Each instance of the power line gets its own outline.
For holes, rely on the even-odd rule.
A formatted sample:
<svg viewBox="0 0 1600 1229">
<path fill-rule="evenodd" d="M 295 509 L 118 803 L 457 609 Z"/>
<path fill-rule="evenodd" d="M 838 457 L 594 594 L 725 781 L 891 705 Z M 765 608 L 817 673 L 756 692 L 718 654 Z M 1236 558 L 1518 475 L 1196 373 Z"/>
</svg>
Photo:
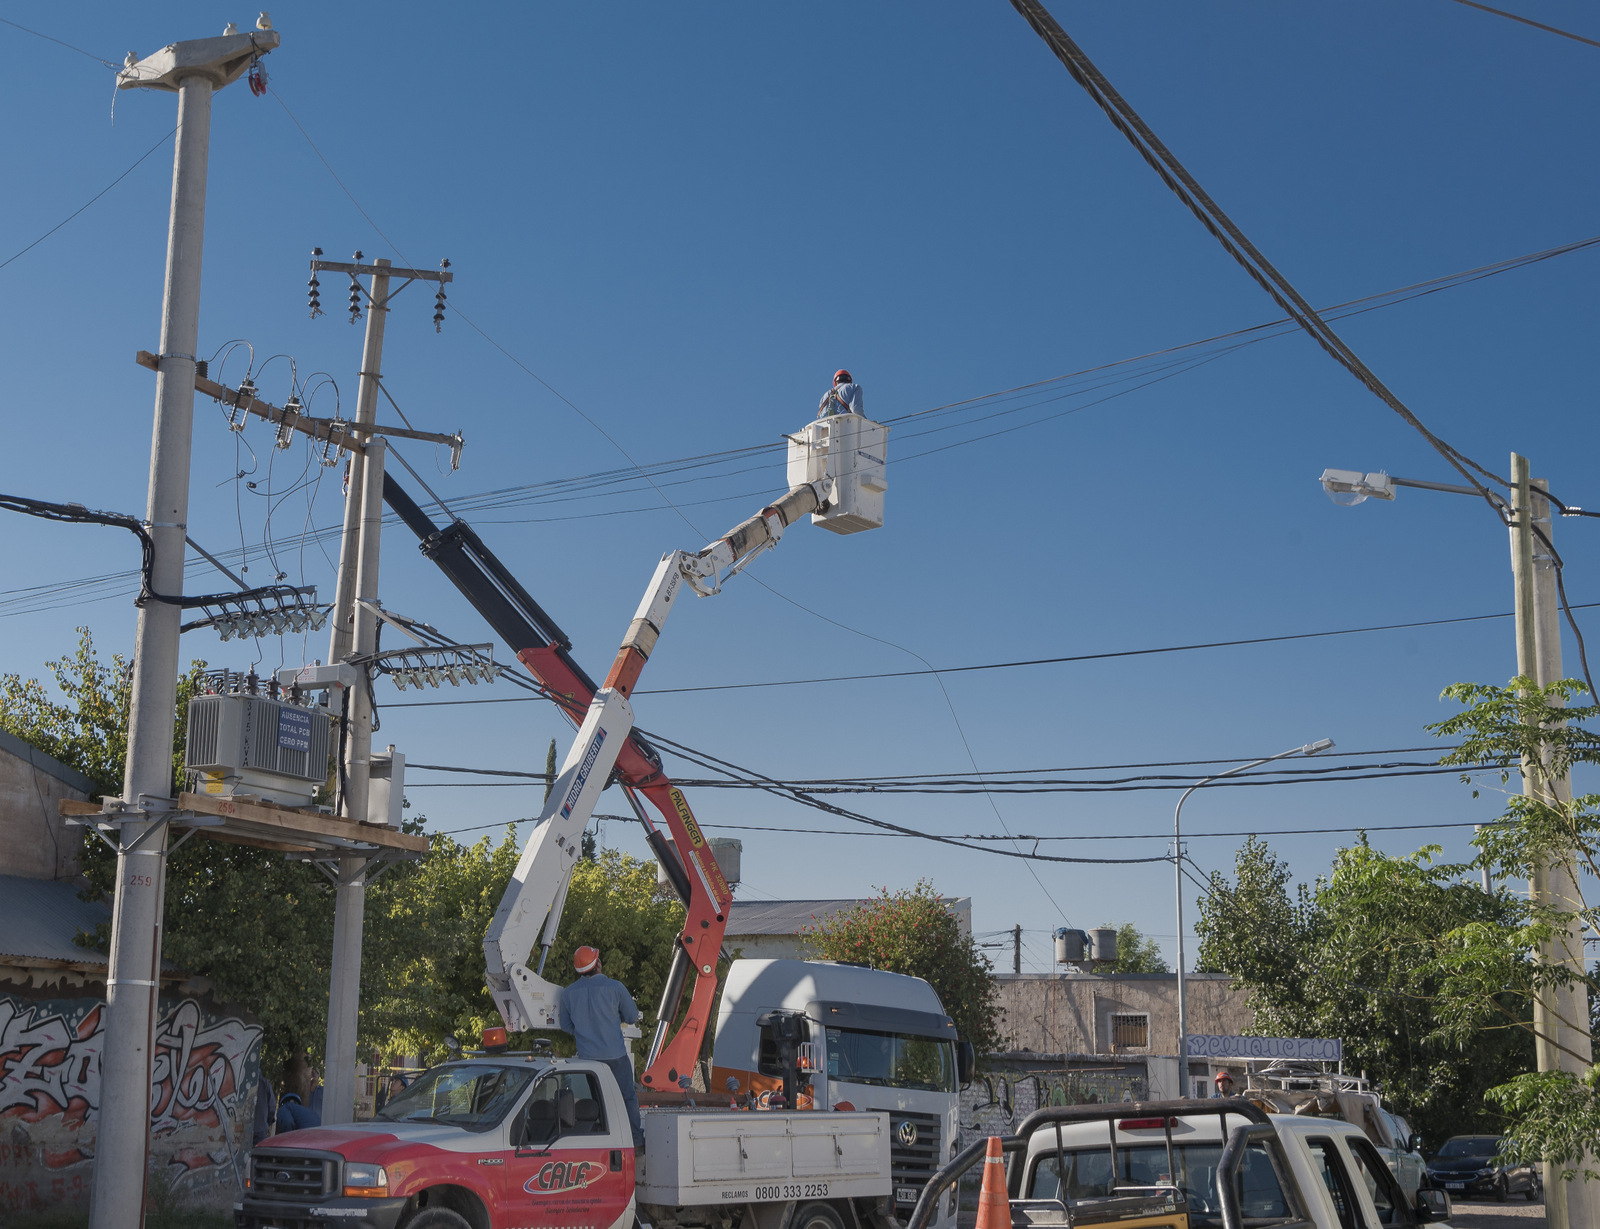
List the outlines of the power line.
<svg viewBox="0 0 1600 1229">
<path fill-rule="evenodd" d="M 1320 631 L 1054 657 L 914 670 L 875 672 L 850 675 L 639 690 L 636 695 L 674 694 L 809 685 L 1009 669 L 1266 644 L 1496 620 L 1513 617 L 1511 612 L 1499 613 Z M 487 697 L 479 699 L 398 702 L 389 707 L 420 707 L 462 704 L 520 702 L 520 697 L 507 699 Z M 1600 603 L 1576 604 L 1573 609 L 1596 608 Z"/>
<path fill-rule="evenodd" d="M 177 132 L 175 127 L 141 156 L 115 179 L 76 210 L 29 244 L 0 263 L 0 268 L 4 268 L 46 240 L 85 211 L 119 184 L 149 157 L 162 147 Z M 17 23 L 5 22 L 12 25 Z"/>
<path fill-rule="evenodd" d="M 1456 0 L 1454 2 L 1545 31 L 1589 46 L 1600 47 L 1600 42 L 1589 38 L 1500 9 L 1481 3 L 1476 0 Z"/>
<path fill-rule="evenodd" d="M 6 18 L 0 17 L 0 22 L 46 41 L 51 42 L 80 54 L 114 70 L 119 69 L 118 65 L 93 53 L 69 43 L 25 26 Z"/>
<path fill-rule="evenodd" d="M 1037 0 L 1012 0 L 1013 6 L 1042 39 L 1076 81 L 1164 183 L 1246 273 L 1319 345 L 1322 349 L 1426 439 L 1479 494 L 1487 498 L 1489 492 L 1476 475 L 1481 474 L 1506 488 L 1511 484 L 1481 466 L 1428 429 L 1413 411 L 1381 380 L 1228 216 Z"/>
</svg>

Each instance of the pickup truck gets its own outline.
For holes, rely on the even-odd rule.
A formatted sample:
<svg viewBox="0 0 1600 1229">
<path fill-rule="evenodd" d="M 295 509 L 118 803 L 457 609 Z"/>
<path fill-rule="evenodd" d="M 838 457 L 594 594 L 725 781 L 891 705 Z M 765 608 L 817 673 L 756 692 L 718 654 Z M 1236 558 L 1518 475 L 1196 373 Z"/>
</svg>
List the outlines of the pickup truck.
<svg viewBox="0 0 1600 1229">
<path fill-rule="evenodd" d="M 1340 1120 L 1266 1113 L 1246 1098 L 1050 1107 L 1027 1117 L 1015 1135 L 1001 1139 L 1014 1226 L 1040 1228 L 1115 1223 L 1127 1229 L 1402 1229 L 1446 1220 L 1451 1206 L 1443 1192 L 1426 1190 L 1409 1200 L 1373 1144 L 1358 1127 Z M 982 1159 L 987 1141 L 980 1138 L 931 1179 L 905 1229 L 925 1229 L 941 1195 Z"/>
<path fill-rule="evenodd" d="M 369 1121 L 278 1134 L 252 1150 L 244 1197 L 233 1208 L 237 1229 L 631 1229 L 636 1220 L 660 1229 L 894 1229 L 889 1115 L 869 1112 L 761 1111 L 673 1106 L 644 1112 L 646 1150 L 636 1155 L 620 1089 L 604 1063 L 502 1053 L 451 1061 L 428 1070 Z"/>
</svg>

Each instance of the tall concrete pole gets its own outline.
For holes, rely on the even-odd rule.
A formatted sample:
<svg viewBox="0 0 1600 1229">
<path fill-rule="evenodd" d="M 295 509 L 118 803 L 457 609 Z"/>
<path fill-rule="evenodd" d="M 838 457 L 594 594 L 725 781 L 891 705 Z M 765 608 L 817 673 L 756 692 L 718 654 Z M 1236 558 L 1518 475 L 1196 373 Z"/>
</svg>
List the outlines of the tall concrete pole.
<svg viewBox="0 0 1600 1229">
<path fill-rule="evenodd" d="M 356 599 L 374 600 L 378 597 L 385 449 L 384 441 L 360 429 L 375 424 L 389 286 L 387 274 L 373 275 L 356 415 L 357 437 L 366 444 L 366 453 L 353 456 L 330 648 L 330 662 L 375 651 L 377 617 Z M 325 1055 L 325 1081 L 322 1121 L 329 1125 L 353 1121 L 366 860 L 358 856 L 341 856 L 335 891 L 335 912 Z M 364 678 L 346 699 L 344 771 L 340 814 L 357 821 L 369 818 L 372 710 Z M 390 262 L 380 258 L 375 264 L 386 267 Z"/>
<path fill-rule="evenodd" d="M 1518 670 L 1543 686 L 1562 679 L 1561 614 L 1553 551 L 1553 520 L 1544 482 L 1530 480 L 1527 458 L 1512 454 L 1513 566 L 1517 596 Z M 1541 1071 L 1566 1071 L 1580 1076 L 1592 1062 L 1586 991 L 1581 981 L 1575 986 L 1561 987 L 1536 996 L 1534 1006 L 1538 1066 Z M 1567 1183 L 1554 1179 L 1556 1166 L 1544 1164 L 1547 1215 L 1551 1229 L 1572 1229 L 1593 1224 L 1600 1202 L 1583 1180 Z M 1530 901 L 1572 915 L 1584 905 L 1570 858 L 1536 868 L 1530 881 Z M 1575 920 L 1543 947 L 1542 960 L 1571 968 L 1581 979 L 1585 968 L 1581 930 Z M 1572 798 L 1569 779 L 1551 777 L 1538 765 L 1524 764 L 1524 793 L 1563 805 Z"/>
<path fill-rule="evenodd" d="M 139 609 L 122 808 L 149 818 L 123 825 L 113 909 L 90 1218 L 91 1229 L 137 1229 L 142 1224 L 148 1153 L 152 1045 L 157 1007 L 165 876 L 166 814 L 171 808 L 176 694 L 182 607 L 153 599 Z M 178 93 L 178 112 L 146 523 L 154 544 L 149 589 L 167 597 L 182 595 L 212 93 L 246 71 L 252 54 L 276 47 L 279 38 L 268 31 L 254 47 L 248 34 L 174 44 L 119 73 L 119 88 L 154 88 Z"/>
</svg>

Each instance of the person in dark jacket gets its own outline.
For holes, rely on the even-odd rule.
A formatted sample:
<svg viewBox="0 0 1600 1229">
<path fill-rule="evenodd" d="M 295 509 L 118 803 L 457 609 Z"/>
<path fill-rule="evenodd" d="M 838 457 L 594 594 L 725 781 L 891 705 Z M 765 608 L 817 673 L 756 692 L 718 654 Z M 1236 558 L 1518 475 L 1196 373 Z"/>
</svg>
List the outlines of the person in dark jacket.
<svg viewBox="0 0 1600 1229">
<path fill-rule="evenodd" d="M 319 1107 L 313 1107 L 312 1100 L 315 1074 L 303 1054 L 294 1054 L 285 1064 L 282 1077 L 284 1091 L 278 1105 L 277 1126 L 280 1133 L 320 1126 L 321 1116 Z"/>
</svg>

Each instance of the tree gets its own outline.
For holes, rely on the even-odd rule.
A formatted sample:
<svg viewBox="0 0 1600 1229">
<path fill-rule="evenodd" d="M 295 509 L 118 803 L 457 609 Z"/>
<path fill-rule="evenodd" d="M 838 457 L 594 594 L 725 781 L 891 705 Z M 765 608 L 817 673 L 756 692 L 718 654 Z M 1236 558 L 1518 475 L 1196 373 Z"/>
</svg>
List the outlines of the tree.
<svg viewBox="0 0 1600 1229">
<path fill-rule="evenodd" d="M 1588 1159 L 1600 1153 L 1600 1065 L 1593 1062 L 1595 999 L 1600 983 L 1583 956 L 1583 935 L 1596 933 L 1600 912 L 1581 895 L 1584 878 L 1600 873 L 1600 794 L 1566 797 L 1564 784 L 1574 766 L 1600 763 L 1600 737 L 1581 723 L 1600 717 L 1600 706 L 1573 703 L 1588 692 L 1582 683 L 1568 679 L 1540 687 L 1528 676 L 1517 676 L 1504 687 L 1463 683 L 1447 688 L 1443 696 L 1464 706 L 1461 712 L 1427 728 L 1438 735 L 1462 740 L 1441 762 L 1463 766 L 1495 764 L 1505 785 L 1517 771 L 1523 792 L 1507 795 L 1506 810 L 1497 822 L 1483 826 L 1474 842 L 1480 853 L 1474 864 L 1502 877 L 1533 880 L 1559 870 L 1580 886 L 1576 899 L 1530 901 L 1514 915 L 1456 929 L 1443 937 L 1438 963 L 1446 979 L 1439 1006 L 1444 1025 L 1455 1036 L 1465 1035 L 1488 1004 L 1505 1015 L 1498 1026 L 1534 1038 L 1536 1023 L 1524 1005 L 1537 997 L 1552 1005 L 1562 1032 L 1543 1026 L 1539 1038 L 1570 1066 L 1575 1058 L 1582 1071 L 1521 1072 L 1490 1090 L 1490 1099 L 1512 1119 L 1503 1150 L 1513 1160 L 1543 1159 L 1560 1166 L 1563 1178 L 1598 1178 Z M 1523 1007 L 1512 1016 L 1508 999 Z"/>
<path fill-rule="evenodd" d="M 1499 1126 L 1484 1099 L 1485 1092 L 1528 1067 L 1532 1050 L 1526 1038 L 1504 1025 L 1520 1011 L 1515 995 L 1494 995 L 1458 1020 L 1440 1015 L 1451 975 L 1441 962 L 1448 936 L 1468 927 L 1508 925 L 1523 908 L 1509 893 L 1486 894 L 1474 883 L 1463 881 L 1467 866 L 1433 863 L 1436 847 L 1398 858 L 1373 849 L 1363 840 L 1337 853 L 1330 875 L 1290 898 L 1288 867 L 1254 837 L 1237 853 L 1235 885 L 1216 874 L 1200 904 L 1201 965 L 1232 974 L 1249 990 L 1257 1034 L 1342 1038 L 1347 1066 L 1364 1069 L 1425 1138 L 1436 1141 L 1468 1130 L 1498 1131 Z"/>
<path fill-rule="evenodd" d="M 333 911 L 332 889 L 320 870 L 270 851 L 202 838 L 186 843 L 168 859 L 162 954 L 186 972 L 209 978 L 218 997 L 252 1014 L 263 1026 L 263 1060 L 272 1073 L 294 1052 L 320 1056 L 325 1037 Z M 521 854 L 514 828 L 498 844 L 485 837 L 469 847 L 436 833 L 424 858 L 395 867 L 369 889 L 365 906 L 358 1048 L 365 1057 L 413 1053 L 440 1058 L 443 1036 L 454 1031 L 470 1038 L 498 1017 L 484 984 L 482 938 Z M 632 988 L 651 1025 L 682 918 L 681 905 L 656 898 L 654 868 L 609 849 L 578 863 L 548 971 L 556 983 L 572 980 L 571 952 L 581 942 L 601 947 L 608 972 Z M 104 795 L 121 792 L 131 681 L 123 658 L 100 661 L 87 628 L 74 655 L 47 663 L 59 699 L 40 681 L 0 675 L 0 726 L 91 777 Z M 79 861 L 97 899 L 110 899 L 115 887 L 115 858 L 96 838 L 86 838 Z M 179 681 L 173 784 L 181 787 L 186 712 L 205 665 L 197 661 Z M 110 937 L 104 928 L 80 940 L 103 949 Z M 422 832 L 426 816 L 406 819 L 405 831 Z M 558 1048 L 570 1049 L 570 1039 L 556 1034 Z"/>
<path fill-rule="evenodd" d="M 1128 922 L 1115 927 L 1118 957 L 1115 962 L 1096 971 L 1117 974 L 1168 973 L 1170 969 L 1162 956 L 1159 944 L 1142 934 L 1133 923 Z"/>
<path fill-rule="evenodd" d="M 920 977 L 931 984 L 948 1014 L 954 1020 L 960 1037 L 972 1043 L 980 1055 L 1003 1048 L 997 1021 L 996 991 L 991 963 L 969 936 L 962 934 L 954 914 L 928 881 L 920 881 L 915 888 L 891 892 L 884 887 L 877 897 L 840 912 L 803 931 L 814 954 L 823 959 L 866 963 L 875 968 Z"/>
</svg>

